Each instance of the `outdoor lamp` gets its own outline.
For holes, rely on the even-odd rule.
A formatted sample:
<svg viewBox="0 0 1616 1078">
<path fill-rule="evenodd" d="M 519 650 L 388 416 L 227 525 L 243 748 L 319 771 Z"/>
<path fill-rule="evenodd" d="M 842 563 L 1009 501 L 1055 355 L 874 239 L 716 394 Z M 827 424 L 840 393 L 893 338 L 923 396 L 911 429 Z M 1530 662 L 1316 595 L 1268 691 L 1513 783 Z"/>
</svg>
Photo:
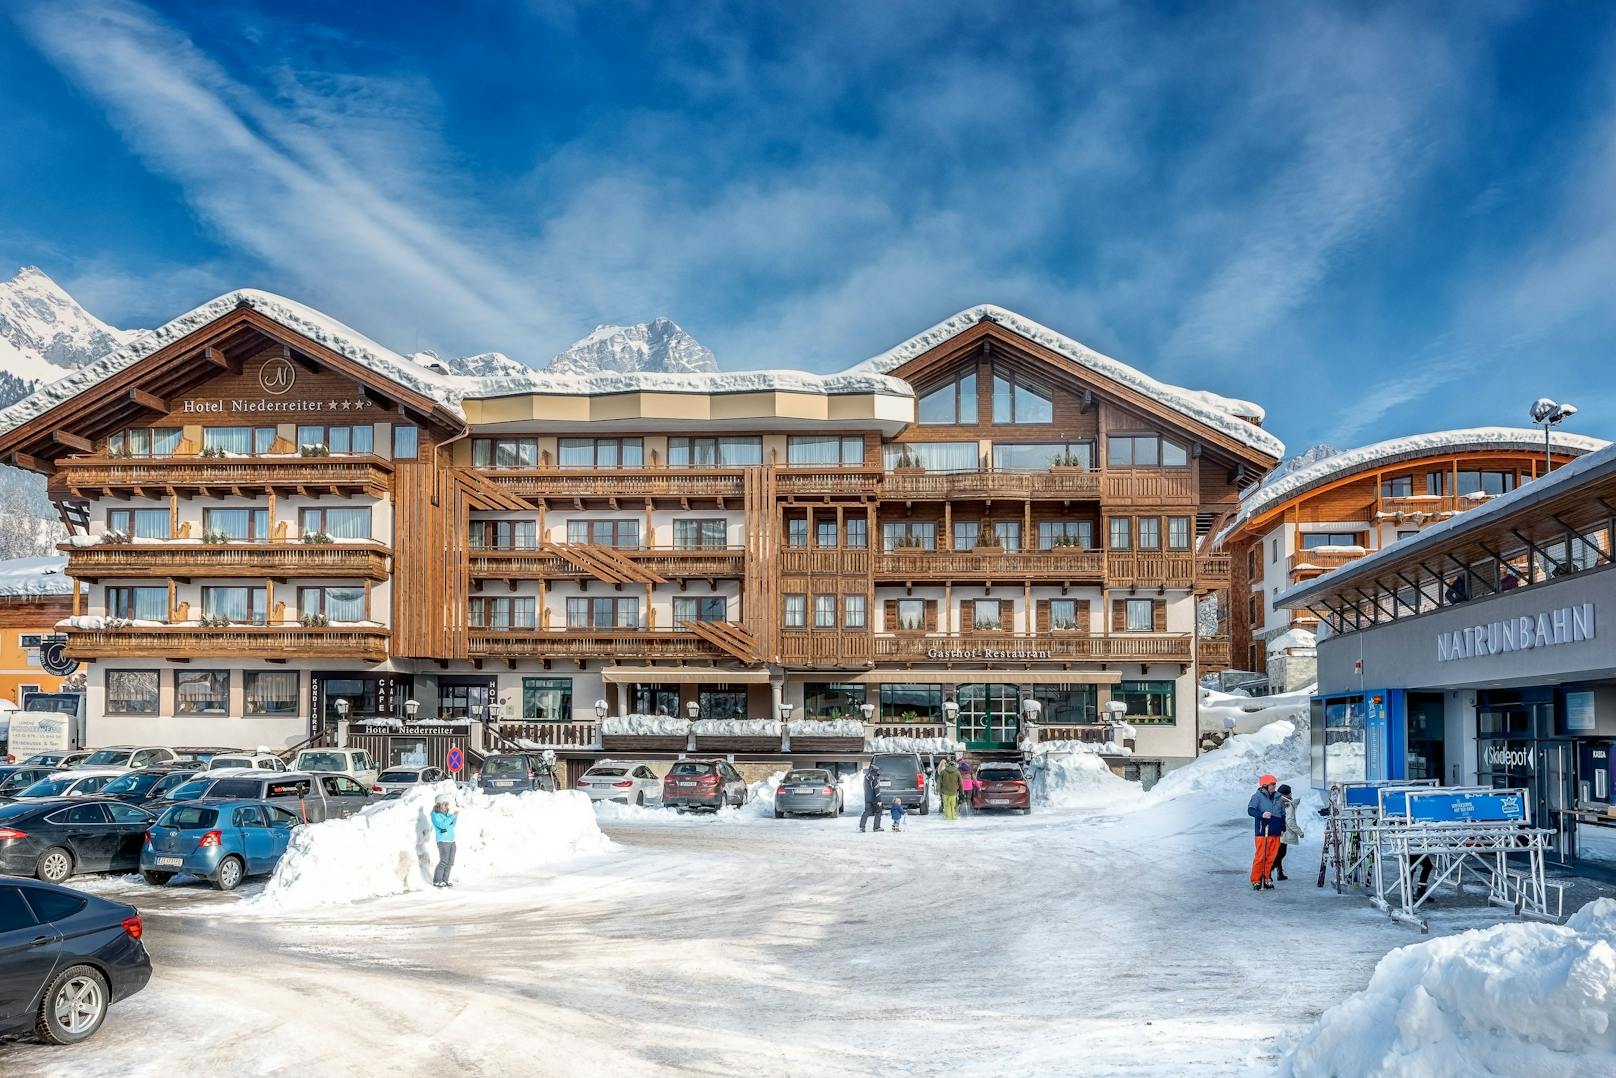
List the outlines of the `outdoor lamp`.
<svg viewBox="0 0 1616 1078">
<path fill-rule="evenodd" d="M 597 699 L 594 704 L 594 709 L 597 719 L 603 719 L 607 716 L 608 706 L 607 701 L 603 699 Z"/>
<path fill-rule="evenodd" d="M 500 721 L 504 708 L 504 704 L 496 700 L 488 704 L 487 709 L 489 718 L 496 722 Z"/>
<path fill-rule="evenodd" d="M 1021 704 L 1021 710 L 1027 721 L 1031 722 L 1036 720 L 1041 711 L 1042 707 L 1041 703 L 1037 700 L 1029 697 L 1024 699 Z"/>
<path fill-rule="evenodd" d="M 334 706 L 338 714 L 339 718 L 346 718 L 351 706 L 349 701 L 343 698 L 339 698 L 334 702 Z"/>
<path fill-rule="evenodd" d="M 858 705 L 866 722 L 872 721 L 876 708 L 874 704 L 868 702 Z"/>
<path fill-rule="evenodd" d="M 958 703 L 952 700 L 948 700 L 943 703 L 943 709 L 946 719 L 951 723 L 957 716 L 959 711 L 959 707 Z"/>
<path fill-rule="evenodd" d="M 1552 458 L 1550 438 L 1550 429 L 1578 413 L 1578 409 L 1575 405 L 1558 403 L 1547 397 L 1540 397 L 1532 404 L 1529 413 L 1534 423 L 1542 425 L 1545 433 L 1545 474 L 1552 469 Z"/>
<path fill-rule="evenodd" d="M 1115 700 L 1109 700 L 1105 706 L 1107 711 L 1111 716 L 1114 721 L 1121 722 L 1126 713 L 1126 706 L 1123 702 Z"/>
<path fill-rule="evenodd" d="M 687 715 L 691 720 L 695 720 L 699 718 L 700 710 L 699 702 L 692 701 L 686 704 Z"/>
<path fill-rule="evenodd" d="M 789 703 L 782 702 L 777 706 L 780 718 L 782 722 L 788 721 L 795 706 Z"/>
<path fill-rule="evenodd" d="M 414 699 L 405 700 L 404 707 L 408 721 L 414 722 L 420 710 L 420 703 Z"/>
</svg>

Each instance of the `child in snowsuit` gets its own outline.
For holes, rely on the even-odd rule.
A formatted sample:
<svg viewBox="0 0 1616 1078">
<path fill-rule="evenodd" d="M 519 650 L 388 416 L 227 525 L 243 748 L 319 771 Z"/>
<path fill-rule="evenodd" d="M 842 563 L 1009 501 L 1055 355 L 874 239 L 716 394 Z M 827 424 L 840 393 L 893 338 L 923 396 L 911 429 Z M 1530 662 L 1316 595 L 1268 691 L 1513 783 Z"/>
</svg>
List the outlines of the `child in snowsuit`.
<svg viewBox="0 0 1616 1078">
<path fill-rule="evenodd" d="M 900 800 L 894 799 L 891 804 L 890 812 L 893 832 L 898 832 L 902 830 L 901 824 L 905 813 L 904 806 Z"/>
</svg>

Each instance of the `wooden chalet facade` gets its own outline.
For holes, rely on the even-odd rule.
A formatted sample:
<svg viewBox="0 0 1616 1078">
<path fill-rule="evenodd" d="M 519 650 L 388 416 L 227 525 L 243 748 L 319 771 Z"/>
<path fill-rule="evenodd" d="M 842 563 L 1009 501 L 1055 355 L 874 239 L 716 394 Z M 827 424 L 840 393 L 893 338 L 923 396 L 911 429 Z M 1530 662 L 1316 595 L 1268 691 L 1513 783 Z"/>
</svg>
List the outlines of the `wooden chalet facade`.
<svg viewBox="0 0 1616 1078">
<path fill-rule="evenodd" d="M 508 734 L 571 756 L 693 748 L 781 756 L 862 752 L 854 722 L 869 736 L 955 738 L 984 753 L 1012 751 L 1026 739 L 1104 739 L 1108 703 L 1122 703 L 1141 758 L 1171 765 L 1195 754 L 1196 600 L 1230 585 L 1231 562 L 1211 541 L 1282 449 L 1260 426 L 990 307 L 969 312 L 844 375 L 767 374 L 586 383 L 534 376 L 531 389 L 433 373 L 276 297 L 240 292 L 183 318 L 84 378 L 3 414 L 0 455 L 43 475 L 74 536 L 62 547 L 87 596 L 63 626 L 72 654 L 89 662 L 90 740 L 288 746 L 345 718 L 394 725 L 409 712 L 443 725 L 494 717 Z M 729 721 L 787 717 L 784 732 Z"/>
</svg>

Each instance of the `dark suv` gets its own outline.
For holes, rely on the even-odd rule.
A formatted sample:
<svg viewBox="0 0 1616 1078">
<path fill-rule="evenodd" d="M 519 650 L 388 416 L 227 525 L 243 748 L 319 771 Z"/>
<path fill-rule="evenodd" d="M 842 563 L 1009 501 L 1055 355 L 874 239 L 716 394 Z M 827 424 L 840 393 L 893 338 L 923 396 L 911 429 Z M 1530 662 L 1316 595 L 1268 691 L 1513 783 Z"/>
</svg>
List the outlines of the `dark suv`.
<svg viewBox="0 0 1616 1078">
<path fill-rule="evenodd" d="M 920 756 L 915 753 L 878 753 L 872 756 L 872 763 L 880 772 L 881 805 L 888 806 L 896 801 L 921 815 L 929 814 L 930 794 L 929 778 Z"/>
<path fill-rule="evenodd" d="M 481 791 L 488 794 L 519 793 L 535 790 L 555 792 L 560 788 L 554 768 L 540 754 L 512 753 L 487 756 L 479 776 L 478 784 Z"/>
<path fill-rule="evenodd" d="M 664 778 L 663 791 L 663 804 L 683 812 L 690 808 L 717 811 L 726 805 L 741 806 L 746 804 L 749 797 L 748 783 L 732 765 L 722 760 L 680 760 L 674 763 Z"/>
</svg>

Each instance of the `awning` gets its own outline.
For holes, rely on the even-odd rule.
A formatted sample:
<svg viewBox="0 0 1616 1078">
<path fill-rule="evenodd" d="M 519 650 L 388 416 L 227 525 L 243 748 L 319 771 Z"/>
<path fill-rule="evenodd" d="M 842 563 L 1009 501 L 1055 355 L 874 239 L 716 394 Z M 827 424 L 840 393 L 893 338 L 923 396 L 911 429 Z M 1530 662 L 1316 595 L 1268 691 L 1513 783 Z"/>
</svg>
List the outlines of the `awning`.
<svg viewBox="0 0 1616 1078">
<path fill-rule="evenodd" d="M 721 684 L 726 683 L 765 684 L 770 681 L 770 672 L 765 669 L 733 670 L 702 667 L 652 667 L 648 668 L 613 666 L 603 668 L 602 676 L 605 683 L 612 684 Z"/>
<path fill-rule="evenodd" d="M 1117 684 L 1122 678 L 1121 672 L 1109 671 L 971 669 L 903 669 L 883 668 L 864 672 L 843 674 L 831 671 L 811 672 L 794 672 L 792 676 L 797 679 L 846 683 L 878 684 L 883 683 L 952 684 L 973 683 L 1044 684 Z"/>
</svg>

